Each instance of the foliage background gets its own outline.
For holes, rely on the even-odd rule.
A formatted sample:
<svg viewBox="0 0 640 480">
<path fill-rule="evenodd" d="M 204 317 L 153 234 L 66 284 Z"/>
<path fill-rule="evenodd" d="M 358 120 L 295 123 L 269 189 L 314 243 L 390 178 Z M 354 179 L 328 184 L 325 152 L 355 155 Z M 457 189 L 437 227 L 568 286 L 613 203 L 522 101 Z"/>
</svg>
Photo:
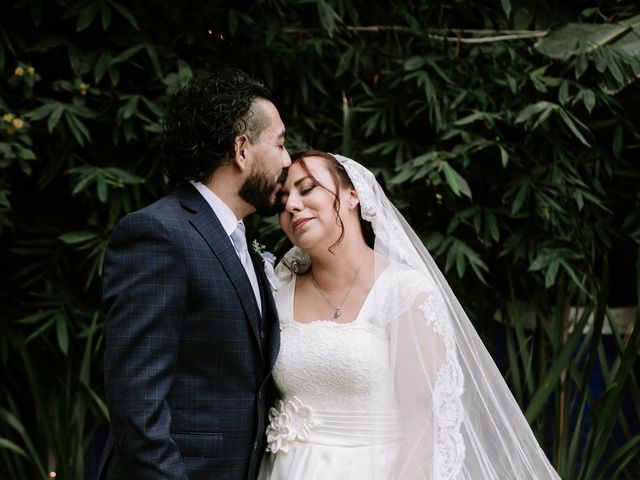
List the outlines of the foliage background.
<svg viewBox="0 0 640 480">
<path fill-rule="evenodd" d="M 435 256 L 499 365 L 550 458 L 564 479 L 638 478 L 640 449 L 637 316 L 626 331 L 611 322 L 611 307 L 637 306 L 640 285 L 639 106 L 640 44 L 637 8 L 632 1 L 437 1 L 287 0 L 180 2 L 93 0 L 7 0 L 0 21 L 0 310 L 0 478 L 46 478 L 49 470 L 66 479 L 80 479 L 93 474 L 96 432 L 108 418 L 102 399 L 101 355 L 103 346 L 100 283 L 102 255 L 116 220 L 168 192 L 159 149 L 162 109 L 170 94 L 199 72 L 232 63 L 265 80 L 272 88 L 287 128 L 289 151 L 311 146 L 353 156 L 371 168 Z M 285 247 L 274 219 L 253 219 L 251 227 L 264 244 L 282 251 Z M 601 336 L 603 324 L 614 332 Z"/>
</svg>

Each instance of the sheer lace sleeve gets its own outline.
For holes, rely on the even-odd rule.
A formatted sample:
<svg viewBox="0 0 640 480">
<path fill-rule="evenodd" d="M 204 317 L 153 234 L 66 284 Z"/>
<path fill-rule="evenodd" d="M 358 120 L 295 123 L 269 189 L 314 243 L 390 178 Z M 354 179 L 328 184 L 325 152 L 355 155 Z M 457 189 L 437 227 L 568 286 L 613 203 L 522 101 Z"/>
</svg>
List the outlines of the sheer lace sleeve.
<svg viewBox="0 0 640 480">
<path fill-rule="evenodd" d="M 392 362 L 394 369 L 394 394 L 403 418 L 404 439 L 400 457 L 398 461 L 396 478 L 409 479 L 434 479 L 443 480 L 455 478 L 463 462 L 465 450 L 460 428 L 463 413 L 460 398 L 463 391 L 463 376 L 456 357 L 454 334 L 445 304 L 438 291 L 427 278 L 406 268 L 394 275 L 393 288 L 389 290 L 387 304 Z"/>
</svg>

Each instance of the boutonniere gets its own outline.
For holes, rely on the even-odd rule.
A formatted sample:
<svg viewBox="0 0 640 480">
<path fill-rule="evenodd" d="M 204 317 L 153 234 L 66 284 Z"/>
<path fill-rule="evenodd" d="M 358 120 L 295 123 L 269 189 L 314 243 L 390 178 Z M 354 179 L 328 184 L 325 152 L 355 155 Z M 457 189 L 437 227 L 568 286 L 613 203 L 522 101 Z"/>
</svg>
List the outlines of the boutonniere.
<svg viewBox="0 0 640 480">
<path fill-rule="evenodd" d="M 277 291 L 280 283 L 274 269 L 276 259 L 275 255 L 265 249 L 266 247 L 258 242 L 257 240 L 253 240 L 252 245 L 253 251 L 258 255 L 262 262 L 265 274 L 273 291 Z"/>
</svg>

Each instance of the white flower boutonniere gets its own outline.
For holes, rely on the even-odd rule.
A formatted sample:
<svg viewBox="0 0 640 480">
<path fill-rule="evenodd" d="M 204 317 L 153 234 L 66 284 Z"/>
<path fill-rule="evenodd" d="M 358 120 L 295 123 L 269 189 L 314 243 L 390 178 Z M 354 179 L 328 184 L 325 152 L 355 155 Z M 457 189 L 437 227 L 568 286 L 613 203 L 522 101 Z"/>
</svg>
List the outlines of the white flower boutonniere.
<svg viewBox="0 0 640 480">
<path fill-rule="evenodd" d="M 266 247 L 258 242 L 257 240 L 253 240 L 252 244 L 252 248 L 256 254 L 258 254 L 262 261 L 264 269 L 265 274 L 273 291 L 277 291 L 280 285 L 280 282 L 275 272 L 274 265 L 275 265 L 276 257 L 270 252 L 265 250 Z"/>
</svg>

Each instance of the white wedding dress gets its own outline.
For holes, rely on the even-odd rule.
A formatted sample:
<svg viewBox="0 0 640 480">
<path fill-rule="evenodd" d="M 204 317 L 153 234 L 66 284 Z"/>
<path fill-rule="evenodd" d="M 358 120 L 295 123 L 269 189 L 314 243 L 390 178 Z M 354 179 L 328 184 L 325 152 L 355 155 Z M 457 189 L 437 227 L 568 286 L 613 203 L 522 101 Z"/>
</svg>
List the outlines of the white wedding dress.
<svg viewBox="0 0 640 480">
<path fill-rule="evenodd" d="M 346 171 L 359 196 L 361 218 L 371 224 L 375 235 L 376 281 L 354 322 L 343 324 L 325 318 L 303 325 L 292 318 L 295 282 L 285 265 L 302 272 L 312 260 L 296 246 L 286 254 L 276 270 L 283 283 L 275 294 L 281 326 L 281 348 L 272 374 L 283 398 L 271 410 L 267 431 L 268 450 L 263 459 L 258 480 L 559 480 L 502 376 L 445 279 L 418 236 L 390 202 L 373 174 L 355 161 L 334 154 L 335 161 Z"/>
<path fill-rule="evenodd" d="M 425 278 L 407 268 L 397 265 L 386 268 L 380 275 L 366 299 L 356 319 L 348 324 L 322 319 L 305 324 L 297 322 L 292 318 L 295 278 L 281 286 L 275 296 L 281 324 L 281 348 L 273 371 L 274 379 L 283 397 L 271 412 L 267 433 L 269 447 L 262 464 L 258 480 L 327 480 L 332 479 L 371 480 L 389 480 L 396 477 L 398 455 L 403 447 L 404 424 L 411 419 L 403 418 L 394 391 L 392 359 L 398 357 L 390 349 L 390 322 L 405 313 L 419 292 L 425 290 Z M 444 379 L 456 398 L 441 397 L 446 401 L 440 407 L 454 421 L 440 430 L 442 442 L 435 439 L 429 442 L 451 450 L 444 455 L 444 463 L 459 463 L 465 450 L 458 432 L 459 403 L 455 401 L 460 392 L 462 379 L 456 378 L 457 370 Z M 446 316 L 442 306 L 420 313 L 424 324 L 442 321 Z M 442 353 L 442 337 L 429 328 L 436 341 L 433 349 Z M 432 478 L 433 469 L 422 478 Z M 433 424 L 426 434 L 433 435 Z M 408 474 L 399 478 L 416 478 Z"/>
</svg>

